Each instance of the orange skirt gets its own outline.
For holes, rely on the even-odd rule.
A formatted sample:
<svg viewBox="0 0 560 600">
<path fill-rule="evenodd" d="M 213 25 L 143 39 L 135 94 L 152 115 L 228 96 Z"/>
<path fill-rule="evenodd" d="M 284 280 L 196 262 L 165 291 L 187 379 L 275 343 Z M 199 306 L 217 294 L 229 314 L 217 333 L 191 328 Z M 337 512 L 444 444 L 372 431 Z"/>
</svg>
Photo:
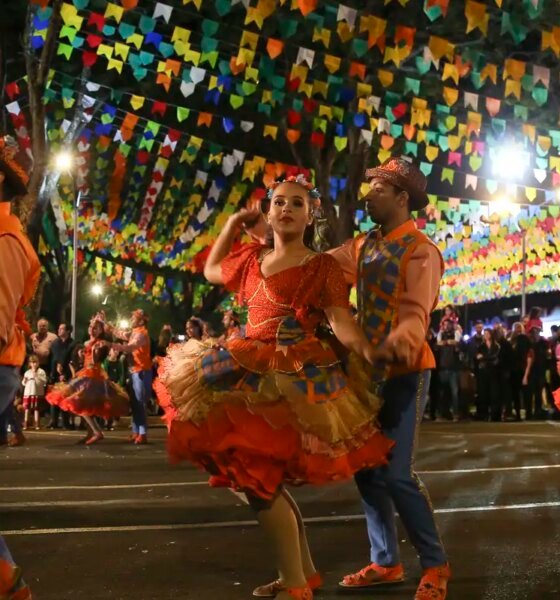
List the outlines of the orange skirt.
<svg viewBox="0 0 560 600">
<path fill-rule="evenodd" d="M 312 336 L 300 342 L 283 347 L 254 340 L 236 339 L 227 342 L 227 349 L 202 351 L 195 356 L 178 346 L 171 347 L 159 370 L 159 376 L 154 386 L 168 426 L 168 450 L 171 461 L 188 460 L 221 479 L 227 479 L 233 487 L 266 499 L 272 498 L 283 483 L 320 485 L 350 478 L 356 471 L 385 464 L 393 442 L 381 433 L 376 423 L 376 416 L 380 406 L 379 398 L 368 392 L 361 379 L 359 394 L 350 387 L 349 380 L 329 345 Z M 351 369 L 359 369 L 355 360 Z"/>
</svg>

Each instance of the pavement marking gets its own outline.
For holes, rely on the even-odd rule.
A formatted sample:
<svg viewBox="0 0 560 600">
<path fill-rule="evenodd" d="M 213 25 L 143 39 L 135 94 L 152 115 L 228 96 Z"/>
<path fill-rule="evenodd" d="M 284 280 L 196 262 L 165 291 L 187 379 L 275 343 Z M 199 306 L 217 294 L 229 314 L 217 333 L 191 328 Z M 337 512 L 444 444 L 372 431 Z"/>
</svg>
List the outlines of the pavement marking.
<svg viewBox="0 0 560 600">
<path fill-rule="evenodd" d="M 146 525 L 114 526 L 37 529 L 3 530 L 1 534 L 9 536 L 24 536 L 93 533 L 111 533 L 141 531 L 151 531 L 217 529 L 233 527 L 252 527 L 258 525 L 257 520 L 245 520 L 243 521 L 232 521 L 201 523 Z M 560 501 L 553 502 L 533 503 L 507 505 L 444 508 L 435 510 L 435 514 L 446 514 L 514 510 L 522 510 L 560 507 Z M 337 516 L 311 517 L 304 519 L 305 524 L 319 523 L 317 524 L 366 520 L 364 515 L 341 515 Z"/>
<path fill-rule="evenodd" d="M 128 489 L 162 488 L 167 487 L 182 487 L 208 485 L 208 480 L 203 481 L 183 482 L 166 482 L 154 483 L 132 484 L 91 485 L 55 486 L 10 486 L 0 487 L 0 491 L 45 491 L 68 490 L 105 490 Z"/>
<path fill-rule="evenodd" d="M 0 487 L 0 492 L 21 491 L 51 491 L 74 490 L 78 491 L 91 490 L 143 489 L 156 488 L 177 487 L 208 486 L 207 480 L 200 481 L 180 482 L 163 482 L 153 483 L 131 484 L 89 485 L 49 486 L 6 486 Z M 560 464 L 553 464 L 549 465 L 533 465 L 501 467 L 486 467 L 466 469 L 436 470 L 423 470 L 417 471 L 419 475 L 471 474 L 476 473 L 508 471 L 540 470 L 555 469 L 560 469 Z"/>
</svg>

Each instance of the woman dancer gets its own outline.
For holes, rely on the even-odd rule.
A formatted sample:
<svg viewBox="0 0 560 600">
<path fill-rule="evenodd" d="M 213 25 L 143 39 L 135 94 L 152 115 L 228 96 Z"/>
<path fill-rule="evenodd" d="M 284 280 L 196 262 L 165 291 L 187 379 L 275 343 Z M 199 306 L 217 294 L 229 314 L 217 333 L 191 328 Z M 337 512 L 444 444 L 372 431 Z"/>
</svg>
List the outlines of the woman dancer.
<svg viewBox="0 0 560 600">
<path fill-rule="evenodd" d="M 90 326 L 90 338 L 85 346 L 84 368 L 77 372 L 75 378 L 68 383 L 62 383 L 55 385 L 46 397 L 48 402 L 74 414 L 81 416 L 88 427 L 88 434 L 79 442 L 88 445 L 93 444 L 103 439 L 103 432 L 93 417 L 97 416 L 107 419 L 128 415 L 130 407 L 128 395 L 119 385 L 111 381 L 101 365 L 107 356 L 109 351 L 107 344 L 104 340 L 104 323 L 99 316 L 95 316 Z"/>
<path fill-rule="evenodd" d="M 341 269 L 331 256 L 312 252 L 304 243 L 304 235 L 313 222 L 315 210 L 319 207 L 319 193 L 301 175 L 273 185 L 268 192 L 266 218 L 273 231 L 273 248 L 252 243 L 229 255 L 232 245 L 241 228 L 252 224 L 260 213 L 243 210 L 228 220 L 208 258 L 204 275 L 211 282 L 237 292 L 248 307 L 247 339 L 230 339 L 223 349 L 208 350 L 194 360 L 185 360 L 171 349 L 161 368 L 157 393 L 165 410 L 169 429 L 168 451 L 173 461 L 188 459 L 214 475 L 229 480 L 231 486 L 244 491 L 276 553 L 279 580 L 255 590 L 255 595 L 287 600 L 291 598 L 309 600 L 322 581 L 312 562 L 299 510 L 283 484 L 322 484 L 351 477 L 358 469 L 384 464 L 392 443 L 379 432 L 373 417 L 379 407 L 378 398 L 362 390 L 360 398 L 352 391 L 331 347 L 314 336 L 315 328 L 326 315 L 337 338 L 354 353 L 372 363 L 378 357 L 348 312 L 347 290 Z"/>
</svg>

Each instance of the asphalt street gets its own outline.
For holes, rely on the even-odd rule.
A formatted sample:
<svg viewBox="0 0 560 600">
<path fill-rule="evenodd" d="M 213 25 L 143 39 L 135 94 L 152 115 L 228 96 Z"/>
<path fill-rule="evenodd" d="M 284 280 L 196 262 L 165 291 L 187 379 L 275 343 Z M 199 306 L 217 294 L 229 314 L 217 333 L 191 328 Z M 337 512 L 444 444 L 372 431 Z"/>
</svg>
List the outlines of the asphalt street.
<svg viewBox="0 0 560 600">
<path fill-rule="evenodd" d="M 205 475 L 188 466 L 169 466 L 166 461 L 164 428 L 152 429 L 149 446 L 135 447 L 125 443 L 127 430 L 111 431 L 103 442 L 90 448 L 76 445 L 78 432 L 30 432 L 26 447 L 0 449 L 0 528 L 27 575 L 37 600 L 169 600 L 173 599 L 238 600 L 250 598 L 253 587 L 274 577 L 270 554 L 247 505 L 230 490 L 208 488 Z M 452 600 L 552 600 L 560 597 L 560 424 L 544 423 L 430 423 L 422 426 L 417 467 L 430 492 L 442 536 L 449 554 L 454 574 L 448 598 Z M 414 552 L 401 530 L 403 560 L 408 581 L 391 589 L 348 593 L 336 588 L 341 576 L 368 564 L 368 545 L 359 497 L 352 482 L 320 488 L 302 487 L 294 491 L 309 525 L 308 533 L 317 564 L 327 583 L 316 597 L 320 600 L 348 598 L 411 600 L 421 571 Z"/>
</svg>

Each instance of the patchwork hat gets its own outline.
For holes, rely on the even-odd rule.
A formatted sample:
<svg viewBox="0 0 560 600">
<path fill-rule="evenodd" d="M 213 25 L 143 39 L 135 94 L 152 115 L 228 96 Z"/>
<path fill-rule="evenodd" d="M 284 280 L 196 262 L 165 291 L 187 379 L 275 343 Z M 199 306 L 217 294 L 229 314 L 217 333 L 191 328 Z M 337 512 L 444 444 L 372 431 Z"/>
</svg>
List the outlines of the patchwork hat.
<svg viewBox="0 0 560 600">
<path fill-rule="evenodd" d="M 426 192 L 427 184 L 427 180 L 424 174 L 413 164 L 404 158 L 393 157 L 389 159 L 379 167 L 371 168 L 366 170 L 365 177 L 368 181 L 375 178 L 381 179 L 407 192 L 410 200 L 410 209 L 415 211 L 424 208 L 428 203 L 428 197 Z"/>
</svg>

